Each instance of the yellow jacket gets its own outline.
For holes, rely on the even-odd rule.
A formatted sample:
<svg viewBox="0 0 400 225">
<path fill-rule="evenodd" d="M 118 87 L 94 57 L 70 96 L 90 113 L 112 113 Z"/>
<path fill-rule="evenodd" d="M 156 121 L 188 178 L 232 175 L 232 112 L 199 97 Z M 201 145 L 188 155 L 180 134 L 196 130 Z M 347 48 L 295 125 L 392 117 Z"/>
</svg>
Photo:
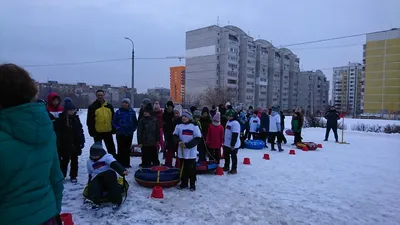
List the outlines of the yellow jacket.
<svg viewBox="0 0 400 225">
<path fill-rule="evenodd" d="M 88 111 L 87 120 L 87 124 L 90 136 L 96 136 L 96 133 L 100 133 L 113 132 L 112 121 L 114 114 L 114 110 L 111 104 L 104 102 L 102 105 L 100 102 L 96 101 L 89 106 Z"/>
</svg>

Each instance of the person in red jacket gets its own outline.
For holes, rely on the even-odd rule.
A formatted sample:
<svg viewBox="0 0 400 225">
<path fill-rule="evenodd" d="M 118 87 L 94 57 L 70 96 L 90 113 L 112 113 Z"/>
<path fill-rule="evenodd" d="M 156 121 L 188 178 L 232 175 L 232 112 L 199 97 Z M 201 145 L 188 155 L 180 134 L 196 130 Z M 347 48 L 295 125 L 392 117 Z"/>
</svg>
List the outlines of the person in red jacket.
<svg viewBox="0 0 400 225">
<path fill-rule="evenodd" d="M 160 136 L 158 144 L 158 148 L 160 152 L 163 152 L 164 150 L 164 142 L 163 121 L 163 112 L 158 101 L 155 101 L 153 106 L 154 112 L 154 114 L 157 120 L 159 126 L 160 132 Z"/>
<path fill-rule="evenodd" d="M 49 114 L 51 120 L 54 122 L 64 110 L 63 106 L 61 106 L 61 97 L 57 93 L 53 92 L 49 94 L 47 98 L 47 110 Z"/>
<path fill-rule="evenodd" d="M 221 125 L 220 120 L 220 114 L 221 113 L 217 112 L 212 121 L 212 125 L 209 125 L 206 139 L 206 143 L 208 147 L 209 155 L 210 160 L 216 160 L 218 165 L 220 163 L 221 153 L 221 147 L 223 146 L 224 138 L 224 127 Z"/>
</svg>

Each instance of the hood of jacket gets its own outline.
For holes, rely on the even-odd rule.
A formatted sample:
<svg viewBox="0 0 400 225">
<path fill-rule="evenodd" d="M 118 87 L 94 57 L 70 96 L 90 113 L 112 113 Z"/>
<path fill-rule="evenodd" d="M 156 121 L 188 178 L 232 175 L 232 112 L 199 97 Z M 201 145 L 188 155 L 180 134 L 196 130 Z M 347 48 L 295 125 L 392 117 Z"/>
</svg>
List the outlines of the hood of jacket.
<svg viewBox="0 0 400 225">
<path fill-rule="evenodd" d="M 21 105 L 5 109 L 0 111 L 0 134 L 3 132 L 7 134 L 13 138 L 24 143 L 33 145 L 36 144 L 45 144 L 50 140 L 49 135 L 54 134 L 53 125 L 50 119 L 47 111 L 44 104 L 36 103 L 28 103 Z M 0 136 L 0 143 L 2 137 Z"/>
<path fill-rule="evenodd" d="M 51 112 L 54 111 L 63 111 L 63 107 L 61 105 L 61 96 L 58 94 L 54 92 L 50 93 L 47 97 L 47 110 Z M 53 102 L 54 98 L 58 98 L 59 100 L 59 102 L 57 106 L 53 106 Z"/>
</svg>

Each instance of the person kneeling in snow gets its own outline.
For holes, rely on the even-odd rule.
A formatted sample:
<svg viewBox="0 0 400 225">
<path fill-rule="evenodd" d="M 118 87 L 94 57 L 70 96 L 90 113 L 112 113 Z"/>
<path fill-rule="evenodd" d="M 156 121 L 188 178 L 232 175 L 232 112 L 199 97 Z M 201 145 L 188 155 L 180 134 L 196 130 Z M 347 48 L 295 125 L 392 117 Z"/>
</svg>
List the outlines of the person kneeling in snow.
<svg viewBox="0 0 400 225">
<path fill-rule="evenodd" d="M 192 123 L 193 118 L 190 112 L 182 112 L 182 124 L 177 125 L 173 133 L 175 142 L 179 145 L 178 156 L 181 160 L 181 170 L 182 172 L 181 183 L 178 189 L 184 189 L 188 187 L 188 183 L 190 178 L 190 188 L 191 192 L 196 190 L 195 184 L 196 180 L 196 166 L 197 150 L 197 146 L 201 140 L 201 132 L 198 126 Z"/>
<path fill-rule="evenodd" d="M 87 162 L 87 166 L 89 177 L 89 198 L 93 203 L 92 208 L 97 210 L 100 206 L 104 191 L 108 191 L 108 198 L 113 204 L 113 209 L 119 208 L 122 202 L 122 191 L 118 183 L 118 178 L 116 172 L 120 175 L 123 176 L 127 175 L 128 173 L 122 165 L 116 161 L 116 160 L 112 155 L 107 153 L 103 148 L 101 142 L 97 142 L 91 146 L 90 151 L 90 157 Z"/>
</svg>

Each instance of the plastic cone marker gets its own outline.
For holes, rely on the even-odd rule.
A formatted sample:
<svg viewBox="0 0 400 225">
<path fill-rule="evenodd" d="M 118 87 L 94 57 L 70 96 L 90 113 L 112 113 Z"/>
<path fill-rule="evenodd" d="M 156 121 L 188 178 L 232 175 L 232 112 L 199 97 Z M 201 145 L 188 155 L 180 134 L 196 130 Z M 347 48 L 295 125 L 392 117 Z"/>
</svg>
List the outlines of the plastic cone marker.
<svg viewBox="0 0 400 225">
<path fill-rule="evenodd" d="M 289 152 L 290 155 L 295 155 L 295 150 L 291 149 Z"/>
<path fill-rule="evenodd" d="M 270 155 L 268 154 L 264 154 L 263 159 L 268 160 L 270 160 Z"/>
<path fill-rule="evenodd" d="M 246 158 L 248 157 L 244 158 L 243 164 L 248 165 L 252 164 L 250 162 L 250 158 Z"/>
<path fill-rule="evenodd" d="M 151 197 L 153 198 L 160 199 L 164 198 L 163 192 L 163 188 L 159 186 L 155 186 L 154 188 L 153 186 Z"/>
<path fill-rule="evenodd" d="M 323 148 L 322 145 L 323 144 L 318 144 L 317 147 L 319 148 Z"/>
<path fill-rule="evenodd" d="M 74 225 L 73 219 L 72 218 L 72 214 L 70 213 L 61 213 L 60 216 L 61 220 L 63 225 Z"/>
<path fill-rule="evenodd" d="M 224 172 L 222 167 L 217 167 L 216 172 L 215 170 L 215 175 L 219 175 L 220 176 L 224 175 Z"/>
</svg>

